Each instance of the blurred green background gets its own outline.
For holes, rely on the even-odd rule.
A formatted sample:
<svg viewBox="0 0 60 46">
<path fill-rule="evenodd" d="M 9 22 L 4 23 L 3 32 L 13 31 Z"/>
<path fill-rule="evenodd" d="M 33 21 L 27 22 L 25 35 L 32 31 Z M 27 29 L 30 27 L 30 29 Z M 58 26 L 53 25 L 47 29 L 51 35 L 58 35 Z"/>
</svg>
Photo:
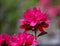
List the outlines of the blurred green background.
<svg viewBox="0 0 60 46">
<path fill-rule="evenodd" d="M 15 32 L 16 28 L 17 20 L 18 16 L 17 9 L 18 5 L 17 4 L 17 0 L 0 0 L 0 33 L 7 33 L 11 34 Z"/>
<path fill-rule="evenodd" d="M 34 0 L 0 0 L 0 33 L 7 33 L 11 34 L 15 33 L 17 28 L 18 18 L 22 16 L 24 10 L 28 8 L 29 7 L 30 7 L 34 6 L 37 2 L 37 0 L 36 1 Z"/>
</svg>

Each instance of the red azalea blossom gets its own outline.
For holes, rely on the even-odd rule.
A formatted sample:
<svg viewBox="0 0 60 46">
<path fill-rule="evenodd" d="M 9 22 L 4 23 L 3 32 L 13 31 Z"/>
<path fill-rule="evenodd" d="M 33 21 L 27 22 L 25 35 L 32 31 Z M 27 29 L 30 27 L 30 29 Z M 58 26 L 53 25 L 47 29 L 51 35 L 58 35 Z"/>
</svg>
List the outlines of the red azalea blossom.
<svg viewBox="0 0 60 46">
<path fill-rule="evenodd" d="M 34 40 L 34 36 L 30 34 L 29 34 L 26 32 L 20 33 L 19 31 L 18 36 L 14 35 L 13 34 L 12 39 L 11 46 L 31 46 L 33 44 L 37 44 L 37 41 Z"/>
<path fill-rule="evenodd" d="M 10 46 L 10 43 L 11 39 L 10 35 L 6 34 L 0 34 L 0 46 Z"/>
<path fill-rule="evenodd" d="M 34 8 L 26 10 L 24 13 L 24 18 L 23 19 L 19 19 L 20 22 L 24 24 L 20 25 L 20 28 L 27 30 L 39 30 L 41 32 L 45 32 L 43 28 L 48 28 L 49 24 L 46 22 L 52 22 L 49 20 L 47 20 L 47 14 L 43 12 L 41 12 L 38 8 L 34 7 Z"/>
</svg>

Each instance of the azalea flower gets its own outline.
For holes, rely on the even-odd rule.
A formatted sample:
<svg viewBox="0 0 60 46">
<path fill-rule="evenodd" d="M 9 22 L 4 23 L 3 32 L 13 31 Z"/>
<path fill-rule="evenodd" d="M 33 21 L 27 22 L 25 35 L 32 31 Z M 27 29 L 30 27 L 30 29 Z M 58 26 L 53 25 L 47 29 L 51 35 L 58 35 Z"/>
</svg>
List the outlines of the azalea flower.
<svg viewBox="0 0 60 46">
<path fill-rule="evenodd" d="M 30 34 L 26 33 L 28 32 L 22 32 L 24 33 L 19 32 L 18 35 L 19 36 L 13 35 L 12 38 L 11 46 L 31 46 L 33 44 L 37 44 L 37 42 L 38 41 L 34 40 L 34 36 Z"/>
<path fill-rule="evenodd" d="M 11 39 L 10 35 L 6 34 L 0 34 L 0 46 L 10 46 L 10 43 Z"/>
<path fill-rule="evenodd" d="M 46 34 L 46 33 L 43 28 L 48 28 L 49 25 L 48 22 L 52 22 L 51 21 L 47 19 L 47 15 L 48 16 L 45 12 L 41 12 L 39 8 L 33 7 L 35 8 L 29 9 L 27 9 L 24 13 L 24 18 L 23 19 L 19 19 L 19 21 L 23 24 L 19 26 L 21 27 L 20 28 L 27 30 L 31 30 L 34 31 L 39 30 L 41 33 Z"/>
</svg>

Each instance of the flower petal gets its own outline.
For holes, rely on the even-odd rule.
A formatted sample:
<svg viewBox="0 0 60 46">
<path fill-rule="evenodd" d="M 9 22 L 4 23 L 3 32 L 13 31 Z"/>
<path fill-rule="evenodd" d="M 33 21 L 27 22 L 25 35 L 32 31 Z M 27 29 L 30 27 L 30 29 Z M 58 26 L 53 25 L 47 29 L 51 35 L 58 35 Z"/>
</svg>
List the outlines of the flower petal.
<svg viewBox="0 0 60 46">
<path fill-rule="evenodd" d="M 31 22 L 30 24 L 31 26 L 35 26 L 36 24 L 36 22 Z"/>
<path fill-rule="evenodd" d="M 33 44 L 35 45 L 38 44 L 38 41 L 34 40 Z"/>
<path fill-rule="evenodd" d="M 52 20 L 48 20 L 45 22 L 49 23 L 53 21 Z"/>
</svg>

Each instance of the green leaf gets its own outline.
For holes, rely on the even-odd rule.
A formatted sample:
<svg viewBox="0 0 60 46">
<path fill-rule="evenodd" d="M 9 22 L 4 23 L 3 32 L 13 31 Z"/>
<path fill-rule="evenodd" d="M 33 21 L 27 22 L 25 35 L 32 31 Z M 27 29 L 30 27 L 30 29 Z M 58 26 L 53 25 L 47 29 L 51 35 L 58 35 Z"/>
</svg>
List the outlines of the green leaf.
<svg viewBox="0 0 60 46">
<path fill-rule="evenodd" d="M 43 32 L 39 34 L 38 37 L 43 35 L 47 34 L 47 32 Z"/>
</svg>

